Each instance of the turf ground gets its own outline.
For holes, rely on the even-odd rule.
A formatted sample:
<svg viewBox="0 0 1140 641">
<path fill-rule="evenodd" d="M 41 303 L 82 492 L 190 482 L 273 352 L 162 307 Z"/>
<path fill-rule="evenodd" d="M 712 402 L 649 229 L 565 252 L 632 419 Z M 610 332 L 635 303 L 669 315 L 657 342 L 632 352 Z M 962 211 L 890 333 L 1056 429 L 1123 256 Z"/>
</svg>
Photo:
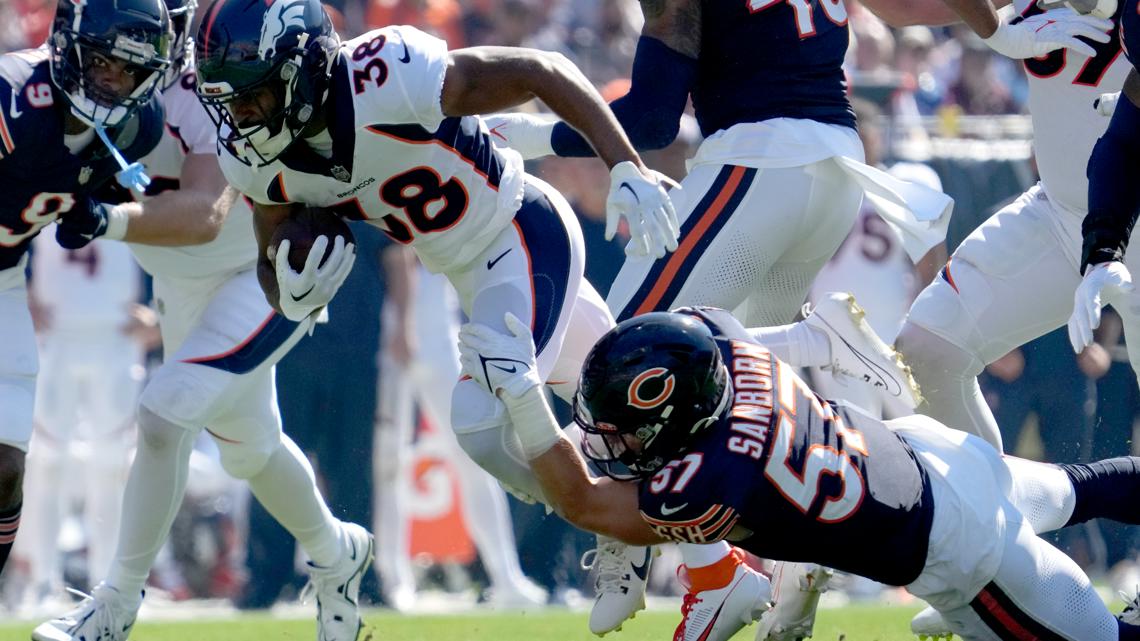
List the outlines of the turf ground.
<svg viewBox="0 0 1140 641">
<path fill-rule="evenodd" d="M 470 613 L 458 615 L 403 616 L 377 611 L 366 615 L 361 641 L 546 641 L 597 640 L 585 629 L 588 613 L 548 610 L 522 613 Z M 266 616 L 239 616 L 222 620 L 202 620 L 191 622 L 140 622 L 131 636 L 131 641 L 309 641 L 315 638 L 313 619 L 277 619 Z M 866 605 L 821 610 L 816 625 L 814 641 L 911 641 L 916 638 L 909 633 L 908 622 L 919 606 Z M 668 611 L 642 612 L 619 633 L 607 635 L 606 641 L 669 641 L 678 615 Z M 27 623 L 15 625 L 0 623 L 0 641 L 27 641 L 32 625 Z M 753 627 L 736 634 L 733 641 L 751 641 L 754 637 Z"/>
</svg>

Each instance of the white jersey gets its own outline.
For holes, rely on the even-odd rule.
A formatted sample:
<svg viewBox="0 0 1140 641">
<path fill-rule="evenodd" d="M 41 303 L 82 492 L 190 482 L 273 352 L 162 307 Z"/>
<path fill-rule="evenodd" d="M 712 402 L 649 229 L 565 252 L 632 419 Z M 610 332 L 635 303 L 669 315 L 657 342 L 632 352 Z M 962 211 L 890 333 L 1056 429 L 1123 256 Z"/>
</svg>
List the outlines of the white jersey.
<svg viewBox="0 0 1140 641">
<path fill-rule="evenodd" d="M 152 195 L 178 187 L 184 160 L 188 154 L 216 154 L 216 129 L 207 112 L 196 97 L 194 70 L 187 70 L 179 80 L 160 94 L 165 112 L 165 131 L 157 147 L 142 160 L 152 181 L 147 191 Z M 256 262 L 256 247 L 249 205 L 239 197 L 230 211 L 218 237 L 209 243 L 179 247 L 168 247 L 134 244 L 130 245 L 142 267 L 152 275 L 183 278 L 196 278 L 237 271 Z M 134 197 L 142 200 L 147 195 L 136 191 Z"/>
<path fill-rule="evenodd" d="M 812 286 L 812 298 L 820 301 L 826 292 L 845 291 L 854 294 L 859 304 L 867 313 L 866 319 L 878 335 L 890 343 L 896 336 L 915 293 L 916 285 L 912 263 L 904 251 L 898 234 L 877 214 L 872 206 L 865 202 L 851 231 L 831 259 L 818 274 Z"/>
<path fill-rule="evenodd" d="M 38 236 L 33 242 L 32 276 L 31 287 L 37 301 L 49 310 L 51 331 L 102 330 L 121 327 L 127 322 L 130 305 L 138 301 L 141 283 L 141 273 L 128 248 L 121 243 L 105 240 L 97 240 L 78 250 L 63 249 L 47 234 Z"/>
<path fill-rule="evenodd" d="M 1034 143 L 1038 168 L 1046 194 L 1063 209 L 1083 218 L 1087 210 L 1088 181 L 1086 177 L 1086 166 L 1096 140 L 1104 133 L 1110 119 L 1097 114 L 1093 105 L 1099 94 L 1120 91 L 1130 66 L 1121 49 L 1118 25 L 1120 20 L 1116 18 L 1110 41 L 1104 44 L 1091 43 L 1098 53 L 1091 58 L 1066 50 L 1055 51 L 1040 59 L 1024 60 L 1029 86 L 1029 104 L 1035 138 Z M 1014 0 L 1014 6 L 1023 15 L 1040 12 L 1032 0 Z"/>
<path fill-rule="evenodd" d="M 221 151 L 221 167 L 230 183 L 258 204 L 300 203 L 333 208 L 345 218 L 369 220 L 398 242 L 411 245 L 427 268 L 433 272 L 452 271 L 470 263 L 510 223 L 521 203 L 524 176 L 521 157 L 512 150 L 495 148 L 480 117 L 444 117 L 441 104 L 441 92 L 448 59 L 446 42 L 411 27 L 403 26 L 375 30 L 343 43 L 334 68 L 326 106 L 332 155 L 327 161 L 302 142 L 294 145 L 282 157 L 262 167 L 249 166 L 233 154 L 242 149 Z"/>
</svg>

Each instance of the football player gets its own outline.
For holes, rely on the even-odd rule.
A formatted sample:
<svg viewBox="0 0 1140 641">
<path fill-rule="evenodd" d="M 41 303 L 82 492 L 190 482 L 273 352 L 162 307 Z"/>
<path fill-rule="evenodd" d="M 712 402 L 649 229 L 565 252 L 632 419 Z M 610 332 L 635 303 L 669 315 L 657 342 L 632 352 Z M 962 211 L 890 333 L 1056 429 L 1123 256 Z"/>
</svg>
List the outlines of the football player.
<svg viewBox="0 0 1140 641">
<path fill-rule="evenodd" d="M 0 348 L 0 490 L 0 570 L 5 565 L 20 521 L 24 459 L 32 432 L 34 391 L 38 363 L 24 275 L 28 246 L 43 227 L 58 220 L 66 222 L 56 230 L 62 242 L 74 237 L 74 227 L 106 220 L 105 207 L 92 197 L 94 190 L 113 178 L 120 169 L 119 159 L 131 163 L 152 149 L 162 135 L 162 110 L 152 99 L 170 62 L 170 23 L 161 0 L 132 0 L 125 2 L 90 0 L 84 5 L 60 0 L 50 42 L 39 49 L 4 54 L 0 59 L 0 178 L 5 196 L 0 207 L 0 319 L 5 337 Z M 96 138 L 95 124 L 103 129 L 116 150 Z"/>
<path fill-rule="evenodd" d="M 268 247 L 277 224 L 303 205 L 326 207 L 346 218 L 371 221 L 398 243 L 411 246 L 429 271 L 444 273 L 457 290 L 464 313 L 482 322 L 500 325 L 504 310 L 526 318 L 538 346 L 542 377 L 554 392 L 569 400 L 585 350 L 614 323 L 603 301 L 583 278 L 583 244 L 576 218 L 561 195 L 524 171 L 517 152 L 495 149 L 486 125 L 475 116 L 539 97 L 586 135 L 611 170 L 610 233 L 624 216 L 633 234 L 628 252 L 659 257 L 676 247 L 677 227 L 672 205 L 658 178 L 647 170 L 601 98 L 578 70 L 562 56 L 532 50 L 486 47 L 448 51 L 445 42 L 410 27 L 386 27 L 340 44 L 318 0 L 275 0 L 267 3 L 219 0 L 206 9 L 197 40 L 198 95 L 218 124 L 222 169 L 230 183 L 254 202 L 261 283 L 270 301 L 290 319 L 302 320 L 326 306 L 353 262 L 354 250 L 338 238 L 323 265 L 317 265 L 329 239 L 316 239 L 307 266 L 298 273 L 287 265 L 288 243 Z M 488 390 L 468 377 L 454 385 L 451 425 L 466 452 L 511 490 L 541 500 L 541 491 L 519 454 L 510 416 Z M 643 573 L 649 552 L 606 541 L 599 556 L 605 559 L 636 559 L 626 574 Z M 482 367 L 512 369 L 511 362 L 485 362 Z M 629 603 L 643 600 L 643 588 L 629 591 Z"/>
<path fill-rule="evenodd" d="M 143 389 L 138 410 L 139 443 L 127 482 L 117 548 L 108 574 L 74 610 L 38 626 L 31 636 L 39 641 L 126 640 L 141 604 L 143 586 L 185 494 L 192 444 L 205 428 L 218 446 L 222 466 L 233 477 L 247 480 L 252 493 L 297 540 L 309 557 L 309 572 L 317 603 L 318 637 L 327 641 L 353 641 L 362 627 L 356 601 L 362 575 L 370 569 L 373 539 L 365 528 L 336 520 L 320 495 L 308 460 L 281 430 L 274 383 L 274 364 L 310 330 L 311 319 L 290 320 L 276 313 L 258 291 L 255 250 L 249 207 L 228 193 L 217 161 L 215 129 L 196 97 L 188 34 L 195 3 L 187 0 L 168 0 L 177 30 L 176 63 L 164 78 L 161 101 L 165 109 L 165 131 L 157 147 L 142 160 L 152 179 L 149 188 L 118 195 L 126 201 L 110 209 L 109 225 L 72 228 L 81 243 L 101 235 L 128 240 L 141 266 L 153 275 L 165 360 Z"/>
<path fill-rule="evenodd" d="M 681 228 L 680 249 L 665 260 L 627 259 L 606 300 L 617 320 L 679 305 L 705 304 L 744 311 L 748 324 L 774 326 L 792 321 L 816 274 L 839 247 L 857 217 L 864 188 L 851 163 L 864 160 L 842 66 L 848 44 L 847 12 L 842 1 L 778 2 L 770 0 L 706 3 L 695 0 L 642 0 L 645 23 L 633 65 L 630 92 L 611 105 L 637 148 L 663 148 L 676 137 L 680 117 L 690 97 L 705 140 L 692 160 L 677 203 Z M 1107 42 L 1107 21 L 1063 11 L 1016 24 L 1001 22 L 987 0 L 955 0 L 950 3 L 995 50 L 1018 59 L 1038 56 L 1063 46 L 1091 54 L 1091 47 L 1076 36 Z M 510 114 L 489 119 L 500 139 L 529 158 L 553 153 L 564 156 L 591 155 L 591 149 L 573 128 L 531 116 Z M 703 550 L 681 545 L 688 564 L 708 564 L 728 554 L 727 545 Z M 720 607 L 715 599 L 703 597 L 690 619 L 706 619 Z M 909 251 L 916 262 L 940 237 Z M 690 638 L 701 638 L 702 630 L 694 623 Z"/>
<path fill-rule="evenodd" d="M 29 562 L 31 583 L 27 592 L 33 612 L 65 595 L 58 540 L 64 508 L 61 499 L 74 480 L 81 484 L 77 494 L 83 498 L 88 574 L 102 577 L 110 567 L 120 515 L 122 495 L 135 438 L 134 418 L 145 372 L 144 353 L 157 340 L 156 314 L 139 303 L 143 276 L 127 245 L 103 239 L 76 250 L 65 250 L 44 234 L 34 239 L 29 289 L 40 347 L 41 370 L 37 380 L 34 443 L 27 458 L 21 540 L 17 547 Z M 87 444 L 89 454 L 79 462 L 70 455 L 75 440 Z"/>
<path fill-rule="evenodd" d="M 968 641 L 1021 638 L 1105 641 L 1140 639 L 1140 596 L 1116 620 L 1075 562 L 1036 535 L 1098 516 L 1140 525 L 1134 505 L 1140 488 L 1140 458 L 1124 457 L 1077 465 L 1051 465 L 1002 456 L 983 440 L 920 415 L 883 423 L 842 402 L 824 400 L 727 312 L 707 307 L 638 315 L 607 333 L 586 357 L 575 402 L 575 418 L 584 438 L 582 452 L 615 478 L 591 479 L 579 452 L 549 414 L 536 371 L 533 343 L 524 325 L 512 316 L 504 319 L 509 335 L 475 323 L 461 330 L 461 353 L 464 360 L 492 355 L 520 364 L 515 373 L 489 372 L 487 381 L 512 414 L 533 416 L 532 404 L 546 408 L 547 421 L 516 423 L 521 445 L 549 501 L 573 524 L 633 543 L 730 541 L 762 557 L 817 563 L 904 588 L 937 607 L 954 632 Z M 721 562 L 688 575 L 694 587 L 731 579 L 731 563 Z"/>
</svg>

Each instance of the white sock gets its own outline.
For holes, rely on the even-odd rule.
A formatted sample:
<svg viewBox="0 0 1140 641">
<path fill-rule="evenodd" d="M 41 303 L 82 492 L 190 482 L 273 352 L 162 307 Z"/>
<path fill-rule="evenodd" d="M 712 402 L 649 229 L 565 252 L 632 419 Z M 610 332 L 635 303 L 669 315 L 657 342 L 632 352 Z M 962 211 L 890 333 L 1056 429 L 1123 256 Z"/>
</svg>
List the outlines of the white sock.
<svg viewBox="0 0 1140 641">
<path fill-rule="evenodd" d="M 696 568 L 709 566 L 728 556 L 731 551 L 731 546 L 726 542 L 720 541 L 710 544 L 679 543 L 678 546 L 685 564 L 690 568 Z"/>
<path fill-rule="evenodd" d="M 772 352 L 776 357 L 794 367 L 822 367 L 831 364 L 830 346 L 826 335 L 802 322 L 772 327 L 749 328 L 751 336 Z"/>
<path fill-rule="evenodd" d="M 129 469 L 129 443 L 124 443 L 125 439 L 101 436 L 93 439 L 90 459 L 86 465 L 85 519 L 89 533 L 87 562 L 89 576 L 105 576 L 111 566 L 121 519 L 124 489 Z"/>
<path fill-rule="evenodd" d="M 23 492 L 24 496 L 20 530 L 16 545 L 29 560 L 31 581 L 36 588 L 46 586 L 63 587 L 63 580 L 58 543 L 61 521 L 61 494 L 63 475 L 66 443 L 60 443 L 56 437 L 37 430 L 34 443 L 27 457 Z"/>
<path fill-rule="evenodd" d="M 340 523 L 330 512 L 316 485 L 315 476 L 308 460 L 290 438 L 282 434 L 281 442 L 260 472 L 248 480 L 251 491 L 273 517 L 294 536 L 315 566 L 328 567 L 336 564 L 347 547 Z"/>
<path fill-rule="evenodd" d="M 190 458 L 196 433 L 163 419 L 141 406 L 139 412 L 140 433 L 136 455 L 129 474 L 124 494 L 117 549 L 106 581 L 128 598 L 140 594 L 159 550 L 166 538 L 184 497 Z"/>
</svg>

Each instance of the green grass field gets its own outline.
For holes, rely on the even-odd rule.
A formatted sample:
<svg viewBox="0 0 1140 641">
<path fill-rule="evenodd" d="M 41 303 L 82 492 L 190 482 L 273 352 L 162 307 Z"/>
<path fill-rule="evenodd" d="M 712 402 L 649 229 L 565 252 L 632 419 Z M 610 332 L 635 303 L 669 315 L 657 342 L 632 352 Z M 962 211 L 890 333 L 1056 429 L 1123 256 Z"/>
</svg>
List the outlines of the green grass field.
<svg viewBox="0 0 1140 641">
<path fill-rule="evenodd" d="M 556 641 L 597 639 L 586 630 L 587 612 L 548 611 L 508 614 L 484 613 L 431 616 L 402 616 L 378 611 L 368 615 L 360 641 Z M 132 641 L 307 641 L 315 638 L 313 620 L 283 620 L 260 616 L 243 616 L 225 620 L 190 622 L 140 623 L 131 636 Z M 919 607 L 853 606 L 820 611 L 814 637 L 815 641 L 910 641 L 916 638 L 909 633 L 908 621 Z M 619 633 L 607 635 L 606 641 L 670 641 L 678 614 L 666 611 L 642 612 Z M 0 624 L 0 641 L 24 641 L 29 639 L 31 624 L 9 625 Z M 752 627 L 735 636 L 733 641 L 752 641 L 754 633 Z"/>
</svg>

